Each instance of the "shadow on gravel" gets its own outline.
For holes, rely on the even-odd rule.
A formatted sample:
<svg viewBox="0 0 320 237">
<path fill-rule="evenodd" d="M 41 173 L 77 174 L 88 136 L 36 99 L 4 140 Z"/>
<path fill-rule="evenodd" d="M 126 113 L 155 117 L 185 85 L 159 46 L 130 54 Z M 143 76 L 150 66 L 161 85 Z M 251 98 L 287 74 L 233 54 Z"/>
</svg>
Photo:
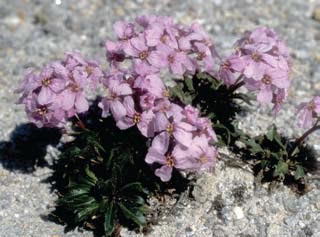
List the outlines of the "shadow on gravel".
<svg viewBox="0 0 320 237">
<path fill-rule="evenodd" d="M 47 145 L 57 145 L 61 137 L 60 129 L 44 128 L 38 128 L 34 125 L 30 123 L 18 125 L 15 129 L 11 134 L 9 141 L 0 141 L 0 162 L 4 168 L 12 171 L 17 170 L 26 173 L 30 173 L 34 171 L 36 167 L 43 167 L 49 165 L 45 159 Z"/>
</svg>

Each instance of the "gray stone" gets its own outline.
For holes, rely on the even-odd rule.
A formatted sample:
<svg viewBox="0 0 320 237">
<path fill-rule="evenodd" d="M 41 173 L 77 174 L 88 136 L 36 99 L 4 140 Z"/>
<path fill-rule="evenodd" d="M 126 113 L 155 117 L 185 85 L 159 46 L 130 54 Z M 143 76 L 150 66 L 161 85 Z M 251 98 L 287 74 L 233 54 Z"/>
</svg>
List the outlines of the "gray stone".
<svg viewBox="0 0 320 237">
<path fill-rule="evenodd" d="M 317 21 L 320 21 L 320 6 L 316 6 L 313 11 L 312 16 L 313 19 Z"/>
</svg>

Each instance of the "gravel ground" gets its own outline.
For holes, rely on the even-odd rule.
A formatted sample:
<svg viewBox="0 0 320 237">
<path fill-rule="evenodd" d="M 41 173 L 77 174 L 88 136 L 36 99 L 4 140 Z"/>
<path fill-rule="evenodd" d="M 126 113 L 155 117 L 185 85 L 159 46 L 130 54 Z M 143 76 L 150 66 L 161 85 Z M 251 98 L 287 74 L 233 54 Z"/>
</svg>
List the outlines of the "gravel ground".
<svg viewBox="0 0 320 237">
<path fill-rule="evenodd" d="M 17 98 L 13 92 L 27 67 L 43 65 L 47 61 L 63 56 L 64 50 L 79 49 L 85 55 L 98 58 L 103 63 L 104 53 L 103 44 L 105 39 L 112 36 L 112 22 L 121 19 L 131 20 L 139 14 L 155 13 L 174 16 L 176 20 L 186 23 L 198 20 L 214 37 L 219 52 L 228 53 L 234 41 L 247 29 L 251 29 L 258 25 L 267 25 L 276 29 L 287 42 L 293 56 L 294 68 L 292 75 L 293 82 L 288 102 L 277 118 L 273 118 L 265 108 L 253 107 L 253 112 L 245 118 L 241 118 L 240 126 L 253 135 L 261 133 L 273 122 L 277 123 L 285 134 L 295 137 L 302 132 L 296 126 L 294 106 L 307 99 L 320 90 L 320 47 L 320 20 L 312 19 L 312 14 L 320 4 L 320 0 L 227 0 L 165 0 L 161 1 L 123 0 L 116 1 L 100 0 L 93 1 L 79 0 L 1 0 L 0 8 L 0 140 L 7 141 L 16 126 L 27 121 L 22 108 L 13 104 Z M 256 186 L 252 173 L 246 169 L 232 168 L 219 161 L 215 173 L 203 174 L 198 180 L 193 192 L 195 202 L 183 196 L 170 212 L 159 221 L 149 236 L 191 236 L 195 237 L 210 236 L 303 236 L 320 236 L 320 183 L 317 179 L 312 181 L 311 191 L 299 198 L 285 186 L 274 192 L 268 193 L 266 187 Z M 8 164 L 2 163 L 0 167 L 0 237 L 91 236 L 91 233 L 75 231 L 65 234 L 62 226 L 46 220 L 45 216 L 50 212 L 56 198 L 50 191 L 50 186 L 42 181 L 52 173 L 48 168 L 39 168 L 34 172 L 23 172 L 13 169 L 8 169 Z M 320 153 L 320 135 L 315 133 L 310 141 Z M 136 236 L 135 232 L 122 231 L 123 236 Z M 314 18 L 320 18 L 320 9 Z M 47 155 L 46 159 L 50 162 L 52 155 Z M 53 149 L 49 148 L 49 154 L 53 154 Z"/>
</svg>

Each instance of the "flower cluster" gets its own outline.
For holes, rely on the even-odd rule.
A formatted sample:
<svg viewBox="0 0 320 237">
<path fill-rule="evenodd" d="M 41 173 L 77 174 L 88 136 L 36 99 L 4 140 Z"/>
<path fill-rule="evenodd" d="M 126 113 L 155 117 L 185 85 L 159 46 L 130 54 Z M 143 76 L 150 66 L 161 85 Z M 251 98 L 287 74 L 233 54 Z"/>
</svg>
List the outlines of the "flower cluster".
<svg viewBox="0 0 320 237">
<path fill-rule="evenodd" d="M 163 181 L 169 181 L 173 169 L 196 171 L 215 166 L 217 151 L 211 144 L 216 141 L 216 137 L 208 118 L 201 118 L 197 109 L 189 105 L 184 107 L 170 101 L 168 97 L 168 90 L 162 78 L 162 72 L 170 72 L 179 78 L 189 74 L 194 74 L 196 70 L 211 71 L 214 67 L 213 55 L 214 49 L 213 43 L 201 28 L 196 24 L 189 27 L 175 24 L 171 18 L 167 17 L 140 17 L 136 19 L 136 23 L 119 22 L 115 23 L 114 28 L 118 38 L 116 42 L 106 41 L 107 56 L 111 69 L 109 75 L 102 81 L 109 94 L 99 104 L 103 111 L 102 117 L 106 117 L 111 113 L 119 129 L 126 129 L 136 124 L 142 135 L 153 139 L 152 144 L 145 159 L 148 164 L 158 163 L 161 167 L 154 172 Z M 140 31 L 135 30 L 140 26 Z"/>
<path fill-rule="evenodd" d="M 116 34 L 116 40 L 106 40 L 106 54 L 110 67 L 107 73 L 103 72 L 101 68 L 96 62 L 86 60 L 77 52 L 67 52 L 64 60 L 51 63 L 45 67 L 37 74 L 34 69 L 28 71 L 18 92 L 22 94 L 19 102 L 24 104 L 29 120 L 33 122 L 40 127 L 62 127 L 68 119 L 88 110 L 89 104 L 85 96 L 87 88 L 94 89 L 100 82 L 105 88 L 108 94 L 100 101 L 99 106 L 102 110 L 102 117 L 112 116 L 120 130 L 127 129 L 136 125 L 142 135 L 152 140 L 152 144 L 148 151 L 145 159 L 147 163 L 159 166 L 154 173 L 164 181 L 170 180 L 173 169 L 195 171 L 214 167 L 217 151 L 213 145 L 217 140 L 209 118 L 201 117 L 198 109 L 169 99 L 169 83 L 165 82 L 168 75 L 172 78 L 177 79 L 191 78 L 198 72 L 205 72 L 218 79 L 223 80 L 227 86 L 243 83 L 247 89 L 258 92 L 257 100 L 262 103 L 273 103 L 275 112 L 279 110 L 282 102 L 286 97 L 289 84 L 288 74 L 290 70 L 290 58 L 287 48 L 274 31 L 264 27 L 246 33 L 244 37 L 237 42 L 237 51 L 221 63 L 220 68 L 216 68 L 216 61 L 220 58 L 216 52 L 214 43 L 205 31 L 196 22 L 190 26 L 175 23 L 172 18 L 159 16 L 141 16 L 136 18 L 135 22 L 116 22 L 113 27 Z"/>
<path fill-rule="evenodd" d="M 149 74 L 150 72 L 159 73 L 163 69 L 167 70 L 177 77 L 181 77 L 187 74 L 193 75 L 196 71 L 204 71 L 213 73 L 214 65 L 215 48 L 213 42 L 207 34 L 196 22 L 189 27 L 183 25 L 175 24 L 172 18 L 168 17 L 152 16 L 141 16 L 136 19 L 136 22 L 115 22 L 114 27 L 117 37 L 116 41 L 106 41 L 107 56 L 112 65 L 117 68 L 121 62 L 129 59 L 135 69 L 135 73 L 142 75 Z"/>
<path fill-rule="evenodd" d="M 221 65 L 218 73 L 220 77 L 227 85 L 231 85 L 237 82 L 237 78 L 243 78 L 245 87 L 249 90 L 253 91 L 257 91 L 257 101 L 263 104 L 272 103 L 274 104 L 274 110 L 276 113 L 280 109 L 280 105 L 286 97 L 288 88 L 290 84 L 289 75 L 291 62 L 288 50 L 284 43 L 274 31 L 266 27 L 260 27 L 250 32 L 246 32 L 243 38 L 237 41 L 236 46 L 236 51 L 227 58 Z"/>
<path fill-rule="evenodd" d="M 169 108 L 157 112 L 155 118 L 154 124 L 156 135 L 153 140 L 145 160 L 150 164 L 156 163 L 160 164 L 160 168 L 156 169 L 155 174 L 160 177 L 163 182 L 167 181 L 171 179 L 173 167 L 179 170 L 199 171 L 200 170 L 207 169 L 214 166 L 217 155 L 217 151 L 212 145 L 212 143 L 217 141 L 216 136 L 213 130 L 209 119 L 199 117 L 199 111 L 188 104 L 184 109 L 172 103 Z"/>
<path fill-rule="evenodd" d="M 84 60 L 78 52 L 67 52 L 64 61 L 58 61 L 51 63 L 43 68 L 39 74 L 36 73 L 34 69 L 29 69 L 20 87 L 17 92 L 22 94 L 19 100 L 19 103 L 23 103 L 29 120 L 33 122 L 39 127 L 45 126 L 48 127 L 61 127 L 67 121 L 65 120 L 72 117 L 78 113 L 82 113 L 88 110 L 89 105 L 85 95 L 85 89 L 89 86 L 94 89 L 103 76 L 103 72 L 96 62 Z"/>
<path fill-rule="evenodd" d="M 299 127 L 304 128 L 308 128 L 312 127 L 314 118 L 319 119 L 320 115 L 320 96 L 315 96 L 312 100 L 308 102 L 302 103 L 298 106 L 298 112 L 297 110 L 299 121 L 298 119 L 298 123 Z"/>
</svg>

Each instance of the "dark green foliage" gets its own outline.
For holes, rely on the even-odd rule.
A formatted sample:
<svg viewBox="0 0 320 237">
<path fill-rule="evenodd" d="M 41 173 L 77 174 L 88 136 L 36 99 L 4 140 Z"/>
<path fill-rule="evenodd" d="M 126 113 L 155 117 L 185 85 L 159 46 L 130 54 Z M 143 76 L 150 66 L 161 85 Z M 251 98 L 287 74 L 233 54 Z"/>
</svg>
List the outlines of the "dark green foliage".
<svg viewBox="0 0 320 237">
<path fill-rule="evenodd" d="M 253 167 L 255 174 L 261 176 L 263 182 L 281 181 L 285 184 L 294 186 L 299 192 L 303 192 L 305 188 L 305 174 L 316 170 L 317 164 L 314 152 L 310 147 L 305 144 L 300 145 L 294 154 L 289 154 L 295 142 L 279 134 L 275 125 L 274 125 L 269 128 L 267 133 L 253 138 L 245 136 L 240 139 L 246 144 L 246 149 L 240 149 L 243 158 L 249 160 L 253 161 Z"/>
<path fill-rule="evenodd" d="M 85 124 L 85 129 L 76 126 L 74 134 L 75 140 L 64 145 L 61 149 L 61 156 L 54 165 L 54 173 L 50 180 L 54 187 L 60 194 L 56 209 L 51 216 L 56 221 L 67 224 L 67 230 L 80 226 L 94 230 L 96 236 L 109 236 L 116 235 L 122 225 L 132 229 L 137 229 L 148 225 L 145 215 L 149 210 L 147 202 L 148 195 L 154 195 L 164 193 L 169 188 L 175 188 L 176 192 L 181 192 L 187 187 L 188 181 L 175 171 L 172 181 L 163 184 L 153 173 L 154 169 L 145 163 L 144 159 L 148 148 L 149 141 L 140 135 L 136 127 L 122 131 L 117 128 L 112 118 L 103 119 L 99 118 L 100 111 L 95 104 L 85 116 L 81 117 L 82 122 L 81 127 Z"/>
<path fill-rule="evenodd" d="M 202 115 L 210 118 L 213 124 L 213 127 L 217 135 L 221 145 L 232 145 L 239 138 L 242 133 L 237 127 L 235 120 L 236 115 L 246 112 L 243 103 L 250 104 L 251 99 L 248 95 L 234 91 L 235 87 L 227 87 L 219 80 L 206 73 L 198 73 L 192 78 L 185 78 L 185 80 L 178 82 L 176 87 L 172 88 L 170 92 L 172 100 L 178 103 L 186 105 L 187 104 L 191 104 L 199 109 Z"/>
</svg>

